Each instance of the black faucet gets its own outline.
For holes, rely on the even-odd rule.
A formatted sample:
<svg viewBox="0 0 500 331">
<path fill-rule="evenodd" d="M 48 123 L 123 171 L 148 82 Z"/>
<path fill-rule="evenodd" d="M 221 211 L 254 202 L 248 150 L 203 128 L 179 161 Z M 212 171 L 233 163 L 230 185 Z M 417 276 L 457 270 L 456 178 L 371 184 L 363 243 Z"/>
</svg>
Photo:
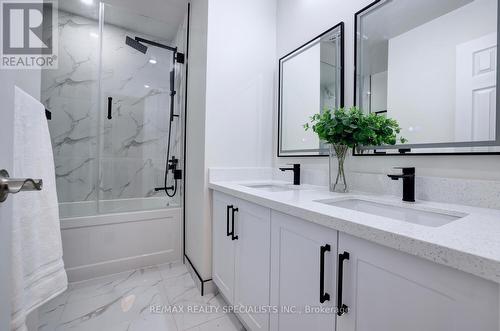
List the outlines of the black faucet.
<svg viewBox="0 0 500 331">
<path fill-rule="evenodd" d="M 403 179 L 403 201 L 408 202 L 415 202 L 415 167 L 405 167 L 401 168 L 394 168 L 397 169 L 402 169 L 402 175 L 392 175 L 390 174 L 387 176 L 393 180 Z"/>
<path fill-rule="evenodd" d="M 293 184 L 296 185 L 300 185 L 300 173 L 301 165 L 299 164 L 293 164 L 293 168 L 278 168 L 282 171 L 293 171 L 294 175 L 294 180 Z"/>
</svg>

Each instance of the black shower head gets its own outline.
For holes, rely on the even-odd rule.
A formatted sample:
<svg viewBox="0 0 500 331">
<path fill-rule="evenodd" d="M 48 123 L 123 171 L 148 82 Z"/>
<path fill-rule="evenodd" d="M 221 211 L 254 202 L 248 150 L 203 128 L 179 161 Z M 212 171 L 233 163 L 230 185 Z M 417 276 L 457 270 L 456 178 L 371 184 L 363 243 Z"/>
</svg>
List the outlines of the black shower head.
<svg viewBox="0 0 500 331">
<path fill-rule="evenodd" d="M 148 47 L 139 42 L 134 39 L 133 39 L 128 36 L 126 36 L 126 44 L 131 47 L 144 54 L 146 54 Z"/>
</svg>

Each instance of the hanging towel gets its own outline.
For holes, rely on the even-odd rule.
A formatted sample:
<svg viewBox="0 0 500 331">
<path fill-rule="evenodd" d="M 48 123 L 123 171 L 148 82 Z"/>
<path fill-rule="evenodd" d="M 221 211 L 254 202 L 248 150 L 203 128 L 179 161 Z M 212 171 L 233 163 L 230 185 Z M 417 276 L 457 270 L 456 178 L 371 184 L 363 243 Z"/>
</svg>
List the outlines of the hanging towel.
<svg viewBox="0 0 500 331">
<path fill-rule="evenodd" d="M 53 155 L 48 125 L 45 115 L 44 105 L 16 86 L 15 92 L 14 151 L 14 171 L 10 174 L 14 178 L 34 178 L 43 180 L 43 191 L 24 192 L 11 196 L 13 207 L 12 251 L 12 307 L 11 330 L 20 331 L 27 330 L 25 323 L 28 314 L 67 289 L 67 278 L 62 258 L 62 247 Z"/>
</svg>

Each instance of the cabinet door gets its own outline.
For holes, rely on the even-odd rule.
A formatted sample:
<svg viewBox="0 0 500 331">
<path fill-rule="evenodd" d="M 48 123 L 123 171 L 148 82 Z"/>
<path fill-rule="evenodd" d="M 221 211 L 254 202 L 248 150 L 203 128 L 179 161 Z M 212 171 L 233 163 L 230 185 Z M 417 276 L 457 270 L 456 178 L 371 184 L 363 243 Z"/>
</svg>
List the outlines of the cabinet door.
<svg viewBox="0 0 500 331">
<path fill-rule="evenodd" d="M 227 208 L 234 205 L 234 199 L 218 192 L 214 192 L 213 197 L 213 226 L 212 230 L 213 246 L 213 280 L 224 297 L 231 303 L 233 302 L 234 288 L 234 262 L 235 242 L 227 235 L 228 225 L 228 220 L 230 223 L 231 211 Z"/>
<path fill-rule="evenodd" d="M 498 331 L 499 294 L 498 285 L 460 271 L 450 268 L 410 255 L 341 233 L 339 237 L 339 252 L 350 252 L 350 260 L 345 261 L 343 301 L 350 309 L 348 314 L 337 318 L 337 331 L 423 331 Z"/>
<path fill-rule="evenodd" d="M 337 232 L 290 216 L 272 211 L 271 283 L 271 306 L 281 306 L 277 314 L 271 314 L 271 330 L 276 331 L 335 331 L 335 316 L 337 253 Z M 323 286 L 324 293 L 329 295 L 329 300 L 321 300 L 321 258 L 323 254 L 324 260 L 324 273 Z M 322 312 L 311 313 L 311 309 L 326 309 Z M 322 255 L 322 247 L 329 247 L 329 251 L 324 250 Z"/>
<path fill-rule="evenodd" d="M 241 305 L 244 307 L 256 307 L 269 306 L 270 302 L 269 297 L 270 282 L 269 278 L 270 274 L 270 210 L 266 208 L 243 201 L 238 201 L 238 211 L 235 215 L 235 235 L 238 237 L 236 247 L 235 272 L 235 305 Z M 269 312 L 259 312 L 251 309 L 239 314 L 240 318 L 244 321 L 249 330 L 269 330 Z"/>
</svg>

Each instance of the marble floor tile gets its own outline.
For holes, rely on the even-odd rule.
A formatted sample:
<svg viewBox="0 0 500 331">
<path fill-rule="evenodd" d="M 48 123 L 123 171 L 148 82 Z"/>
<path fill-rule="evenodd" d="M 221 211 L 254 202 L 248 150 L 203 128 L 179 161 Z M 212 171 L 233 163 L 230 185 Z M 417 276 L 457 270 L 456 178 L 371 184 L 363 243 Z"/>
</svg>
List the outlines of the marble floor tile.
<svg viewBox="0 0 500 331">
<path fill-rule="evenodd" d="M 160 284 L 155 286 L 145 286 L 122 290 L 114 290 L 109 293 L 72 302 L 68 302 L 63 312 L 56 330 L 103 330 L 107 328 L 121 323 L 134 321 L 151 318 L 150 305 L 166 305 L 166 301 Z M 171 320 L 171 316 L 165 315 L 162 318 Z"/>
<path fill-rule="evenodd" d="M 67 301 L 69 294 L 69 290 L 64 292 L 44 305 L 38 309 L 38 331 L 53 331 L 56 327 L 59 321 Z"/>
<path fill-rule="evenodd" d="M 212 320 L 220 318 L 224 316 L 221 308 L 226 304 L 220 295 L 208 294 L 201 296 L 199 290 L 195 285 L 189 273 L 187 276 L 183 276 L 165 281 L 163 284 L 167 299 L 172 306 L 179 308 L 180 312 L 175 312 L 172 314 L 175 319 L 177 326 L 179 330 L 186 330 Z"/>
<path fill-rule="evenodd" d="M 160 273 L 157 267 L 155 266 L 117 274 L 70 285 L 70 294 L 68 298 L 68 303 L 91 298 L 106 294 L 113 293 L 117 291 L 125 290 L 141 286 L 154 286 L 159 284 L 162 280 Z"/>
<path fill-rule="evenodd" d="M 238 319 L 233 315 L 228 314 L 220 318 L 213 320 L 207 322 L 195 327 L 188 329 L 188 331 L 245 331 L 245 329 Z"/>
<path fill-rule="evenodd" d="M 220 295 L 207 294 L 202 297 L 185 266 L 179 262 L 151 267 L 109 276 L 70 285 L 67 291 L 49 302 L 39 309 L 39 331 L 180 331 L 184 330 L 201 331 L 239 331 L 245 329 L 233 314 L 223 314 L 222 307 L 226 304 Z M 157 313 L 151 307 L 174 307 L 177 311 Z"/>
<path fill-rule="evenodd" d="M 173 263 L 166 264 L 160 265 L 158 267 L 159 271 L 163 280 L 167 280 L 172 278 L 176 278 L 182 276 L 183 276 L 188 273 L 188 271 L 185 265 L 181 262 L 175 262 Z"/>
</svg>

